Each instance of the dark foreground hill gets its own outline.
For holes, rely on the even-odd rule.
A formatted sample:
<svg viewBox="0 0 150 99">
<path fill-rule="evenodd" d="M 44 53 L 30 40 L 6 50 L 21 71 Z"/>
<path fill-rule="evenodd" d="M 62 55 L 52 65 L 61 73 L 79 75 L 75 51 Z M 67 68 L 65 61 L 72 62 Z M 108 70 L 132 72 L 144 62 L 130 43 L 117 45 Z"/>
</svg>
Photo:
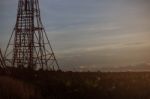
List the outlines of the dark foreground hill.
<svg viewBox="0 0 150 99">
<path fill-rule="evenodd" d="M 18 70 L 14 70 L 13 73 L 1 73 L 0 80 L 0 99 L 150 99 L 150 73 L 148 72 L 114 72 L 110 73 L 92 72 L 58 72 L 40 71 Z"/>
</svg>

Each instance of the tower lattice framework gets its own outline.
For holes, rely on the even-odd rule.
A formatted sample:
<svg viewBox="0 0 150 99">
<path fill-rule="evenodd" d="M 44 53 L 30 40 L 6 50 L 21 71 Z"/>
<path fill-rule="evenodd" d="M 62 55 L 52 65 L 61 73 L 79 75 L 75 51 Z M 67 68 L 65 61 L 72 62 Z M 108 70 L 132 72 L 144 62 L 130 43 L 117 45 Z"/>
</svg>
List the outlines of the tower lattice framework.
<svg viewBox="0 0 150 99">
<path fill-rule="evenodd" d="M 38 0 L 19 0 L 18 6 L 18 10 L 16 23 L 10 39 L 5 52 L 5 55 L 4 55 L 7 61 L 7 65 L 19 68 L 41 69 L 55 70 L 60 68 L 59 67 L 59 66 L 52 48 L 49 40 L 48 39 L 47 35 L 43 26 L 40 15 L 39 2 Z"/>
<path fill-rule="evenodd" d="M 5 68 L 5 63 L 3 55 L 1 49 L 0 50 L 0 69 L 3 68 Z"/>
</svg>

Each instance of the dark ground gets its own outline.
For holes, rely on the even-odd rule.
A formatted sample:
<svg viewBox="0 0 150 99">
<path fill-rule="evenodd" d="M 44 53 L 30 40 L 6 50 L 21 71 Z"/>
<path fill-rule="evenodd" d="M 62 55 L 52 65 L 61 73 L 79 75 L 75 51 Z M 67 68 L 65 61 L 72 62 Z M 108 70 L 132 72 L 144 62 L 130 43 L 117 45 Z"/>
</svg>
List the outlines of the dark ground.
<svg viewBox="0 0 150 99">
<path fill-rule="evenodd" d="M 14 69 L 13 73 L 9 73 L 5 74 L 6 73 L 1 72 L 0 77 L 0 99 L 150 99 L 150 72 L 114 72 L 110 73 L 94 72 L 64 72 L 58 71 L 60 72 L 38 71 L 20 70 Z"/>
</svg>

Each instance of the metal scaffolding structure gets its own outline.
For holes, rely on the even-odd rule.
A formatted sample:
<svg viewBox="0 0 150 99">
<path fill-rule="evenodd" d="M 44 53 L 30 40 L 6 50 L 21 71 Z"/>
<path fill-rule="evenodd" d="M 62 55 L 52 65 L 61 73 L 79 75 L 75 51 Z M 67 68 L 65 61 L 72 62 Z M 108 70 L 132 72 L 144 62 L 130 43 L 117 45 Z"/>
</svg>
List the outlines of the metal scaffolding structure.
<svg viewBox="0 0 150 99">
<path fill-rule="evenodd" d="M 5 68 L 6 66 L 3 55 L 1 49 L 0 50 L 0 68 Z"/>
<path fill-rule="evenodd" d="M 28 68 L 34 70 L 38 69 L 49 70 L 58 70 L 59 68 L 59 66 L 49 40 L 48 39 L 47 35 L 43 26 L 40 15 L 39 2 L 38 0 L 19 0 L 18 6 L 18 10 L 16 23 L 10 39 L 7 46 L 4 56 L 5 57 L 6 63 L 8 66 L 12 66 L 18 68 Z"/>
</svg>

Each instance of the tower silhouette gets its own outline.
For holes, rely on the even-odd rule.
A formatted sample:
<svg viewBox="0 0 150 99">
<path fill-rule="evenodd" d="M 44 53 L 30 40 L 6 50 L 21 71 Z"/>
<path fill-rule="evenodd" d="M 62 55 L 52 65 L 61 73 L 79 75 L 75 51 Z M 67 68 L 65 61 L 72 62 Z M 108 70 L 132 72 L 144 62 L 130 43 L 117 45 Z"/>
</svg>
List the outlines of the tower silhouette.
<svg viewBox="0 0 150 99">
<path fill-rule="evenodd" d="M 17 16 L 16 23 L 6 49 L 4 56 L 6 59 L 6 64 L 9 66 L 11 66 L 19 68 L 27 68 L 35 70 L 35 69 L 54 70 L 59 69 L 59 66 L 52 48 L 49 40 L 42 23 L 40 15 L 39 2 L 38 0 L 19 0 L 18 7 L 18 11 Z"/>
<path fill-rule="evenodd" d="M 3 55 L 1 49 L 0 50 L 0 68 L 5 68 L 5 63 Z"/>
</svg>

